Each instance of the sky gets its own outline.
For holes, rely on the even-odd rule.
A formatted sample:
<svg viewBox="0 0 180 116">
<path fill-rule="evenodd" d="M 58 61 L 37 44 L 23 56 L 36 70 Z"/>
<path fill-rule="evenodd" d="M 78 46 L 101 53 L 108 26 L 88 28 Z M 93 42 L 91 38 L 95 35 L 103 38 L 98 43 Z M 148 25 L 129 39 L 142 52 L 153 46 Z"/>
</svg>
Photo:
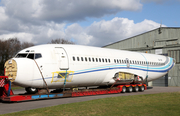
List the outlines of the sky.
<svg viewBox="0 0 180 116">
<path fill-rule="evenodd" d="M 161 27 L 180 27 L 180 14 L 179 16 L 180 8 L 180 0 L 0 0 L 0 39 L 5 40 L 11 38 L 18 38 L 22 42 L 30 42 L 36 45 L 49 43 L 53 39 L 63 38 L 74 42 L 75 44 L 101 47 L 115 42 L 120 41 L 139 34 Z"/>
</svg>

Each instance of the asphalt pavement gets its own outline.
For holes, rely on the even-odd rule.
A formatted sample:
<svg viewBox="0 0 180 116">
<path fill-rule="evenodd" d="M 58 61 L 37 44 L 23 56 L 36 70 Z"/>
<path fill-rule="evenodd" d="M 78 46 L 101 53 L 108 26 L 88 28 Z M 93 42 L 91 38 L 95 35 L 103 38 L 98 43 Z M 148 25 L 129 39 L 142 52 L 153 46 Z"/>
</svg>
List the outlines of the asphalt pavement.
<svg viewBox="0 0 180 116">
<path fill-rule="evenodd" d="M 0 114 L 3 114 L 17 112 L 21 111 L 34 109 L 46 107 L 54 106 L 62 104 L 67 104 L 71 103 L 87 101 L 97 99 L 105 98 L 110 97 L 125 96 L 134 95 L 151 94 L 161 93 L 168 92 L 180 92 L 180 87 L 148 87 L 148 89 L 143 92 L 139 92 L 125 93 L 114 94 L 100 95 L 93 96 L 75 97 L 65 98 L 51 99 L 41 100 L 33 101 L 29 101 L 13 103 L 2 103 L 4 102 L 0 101 Z M 24 89 L 20 89 L 18 90 L 14 90 L 15 95 L 16 94 L 25 93 Z"/>
</svg>

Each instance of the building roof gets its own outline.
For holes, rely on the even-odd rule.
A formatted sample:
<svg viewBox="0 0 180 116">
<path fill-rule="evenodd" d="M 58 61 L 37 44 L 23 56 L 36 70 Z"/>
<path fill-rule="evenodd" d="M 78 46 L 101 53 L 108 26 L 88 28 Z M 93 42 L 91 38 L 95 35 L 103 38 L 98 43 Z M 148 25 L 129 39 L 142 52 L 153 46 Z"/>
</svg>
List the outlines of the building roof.
<svg viewBox="0 0 180 116">
<path fill-rule="evenodd" d="M 159 29 L 180 29 L 180 27 L 159 27 L 161 28 L 157 28 L 143 33 L 130 37 L 116 42 L 103 46 L 101 47 L 104 47 L 115 44 L 115 43 L 119 43 L 120 42 L 125 41 L 132 38 L 145 34 Z"/>
</svg>

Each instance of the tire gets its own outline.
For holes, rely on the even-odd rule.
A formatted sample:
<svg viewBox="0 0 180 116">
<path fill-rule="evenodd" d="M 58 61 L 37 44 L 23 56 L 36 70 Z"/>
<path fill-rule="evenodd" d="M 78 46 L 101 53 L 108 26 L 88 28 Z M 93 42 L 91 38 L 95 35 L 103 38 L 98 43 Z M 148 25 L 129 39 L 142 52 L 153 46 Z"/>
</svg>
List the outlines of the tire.
<svg viewBox="0 0 180 116">
<path fill-rule="evenodd" d="M 131 93 L 133 90 L 132 86 L 130 86 L 126 88 L 127 92 Z"/>
<path fill-rule="evenodd" d="M 122 88 L 122 91 L 120 92 L 125 93 L 126 91 L 126 87 L 124 85 Z"/>
<path fill-rule="evenodd" d="M 27 87 L 26 89 L 25 87 L 26 92 L 30 94 L 34 94 L 38 92 L 38 89 L 36 88 Z"/>
<path fill-rule="evenodd" d="M 144 86 L 140 86 L 139 89 L 139 91 L 143 92 L 144 90 Z"/>
<path fill-rule="evenodd" d="M 139 91 L 139 87 L 138 86 L 135 86 L 134 88 L 133 86 L 133 90 L 134 92 L 138 92 Z"/>
</svg>

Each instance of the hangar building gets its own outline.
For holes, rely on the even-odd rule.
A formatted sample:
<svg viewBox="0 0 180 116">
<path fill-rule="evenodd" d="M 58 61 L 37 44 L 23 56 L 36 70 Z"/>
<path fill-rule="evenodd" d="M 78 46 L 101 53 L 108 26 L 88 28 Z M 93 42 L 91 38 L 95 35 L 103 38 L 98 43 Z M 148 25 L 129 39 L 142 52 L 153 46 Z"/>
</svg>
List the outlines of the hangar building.
<svg viewBox="0 0 180 116">
<path fill-rule="evenodd" d="M 180 28 L 178 27 L 161 27 L 151 31 L 140 34 L 114 43 L 113 43 L 102 47 L 107 48 L 118 49 L 134 51 L 142 52 L 147 53 L 159 54 L 172 57 L 176 59 L 176 65 L 171 69 L 167 75 L 147 84 L 150 86 L 180 86 Z"/>
</svg>

